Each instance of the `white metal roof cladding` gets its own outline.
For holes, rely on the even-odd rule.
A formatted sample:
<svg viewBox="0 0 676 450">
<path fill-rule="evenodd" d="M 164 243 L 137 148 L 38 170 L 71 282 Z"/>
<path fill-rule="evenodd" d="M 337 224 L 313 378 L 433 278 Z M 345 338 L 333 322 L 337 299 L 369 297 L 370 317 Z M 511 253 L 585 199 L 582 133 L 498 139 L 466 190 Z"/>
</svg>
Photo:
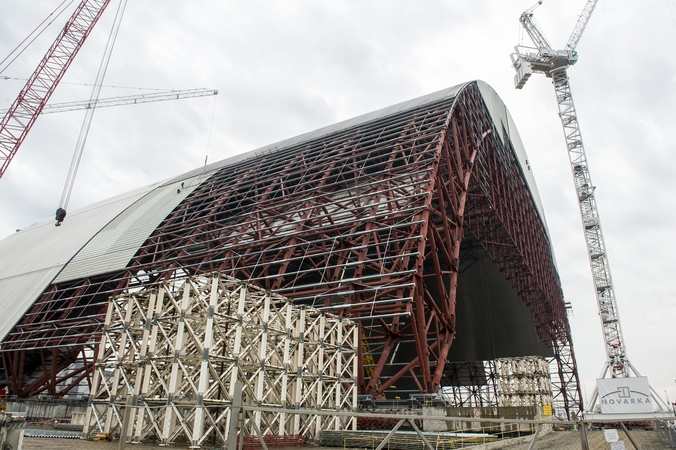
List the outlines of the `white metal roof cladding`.
<svg viewBox="0 0 676 450">
<path fill-rule="evenodd" d="M 184 181 L 167 184 L 153 190 L 128 207 L 109 223 L 84 246 L 63 269 L 54 281 L 56 283 L 73 280 L 124 269 L 139 248 L 167 215 L 198 186 L 201 181 L 199 176 Z"/>
<path fill-rule="evenodd" d="M 0 241 L 0 302 L 6 306 L 0 318 L 0 336 L 4 337 L 61 270 L 85 244 L 114 218 L 148 192 L 158 186 L 154 184 L 95 204 L 69 214 L 67 220 L 59 227 L 55 227 L 52 219 L 38 223 Z"/>
<path fill-rule="evenodd" d="M 162 182 L 136 190 L 71 213 L 61 227 L 54 227 L 52 220 L 39 223 L 0 241 L 0 302 L 12 305 L 0 319 L 0 338 L 1 340 L 50 283 L 72 280 L 124 269 L 139 248 L 167 215 L 200 184 L 217 170 L 263 153 L 267 153 L 435 101 L 455 96 L 467 83 L 465 83 L 325 127 L 235 156 Z M 546 227 L 541 202 L 522 142 L 507 108 L 494 90 L 486 82 L 478 81 L 478 86 L 494 122 L 505 129 L 515 149 L 541 218 Z"/>
</svg>

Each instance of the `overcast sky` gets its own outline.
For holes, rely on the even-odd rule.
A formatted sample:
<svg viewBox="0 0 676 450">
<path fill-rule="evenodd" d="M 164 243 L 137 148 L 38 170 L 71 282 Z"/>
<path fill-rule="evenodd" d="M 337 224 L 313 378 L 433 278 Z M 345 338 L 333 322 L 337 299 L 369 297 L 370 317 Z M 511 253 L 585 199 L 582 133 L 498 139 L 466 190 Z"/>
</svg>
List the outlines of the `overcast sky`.
<svg viewBox="0 0 676 450">
<path fill-rule="evenodd" d="M 545 208 L 566 298 L 574 307 L 570 319 L 585 400 L 589 397 L 606 358 L 579 214 L 551 80 L 535 74 L 521 92 L 514 89 L 509 55 L 522 36 L 517 16 L 536 0 L 407 1 L 329 0 L 243 1 L 129 0 L 106 79 L 105 85 L 157 89 L 218 88 L 220 96 L 104 109 L 96 112 L 69 210 L 199 167 L 207 155 L 211 162 L 469 80 L 484 79 L 499 93 L 512 113 L 527 150 Z M 676 112 L 676 0 L 601 0 L 579 45 L 579 63 L 568 70 L 601 215 L 629 359 L 659 393 L 676 402 L 676 229 L 676 151 L 675 134 Z M 54 216 L 84 115 L 83 111 L 41 116 L 0 182 L 0 238 Z M 50 103 L 88 99 L 95 76 L 118 4 L 113 0 L 54 94 Z M 2 0 L 0 20 L 0 59 L 9 54 L 62 0 Z M 0 108 L 8 108 L 18 93 L 30 75 L 75 5 L 0 76 Z M 563 49 L 585 0 L 545 0 L 535 16 L 554 47 Z M 105 87 L 101 97 L 128 95 L 150 91 Z"/>
</svg>

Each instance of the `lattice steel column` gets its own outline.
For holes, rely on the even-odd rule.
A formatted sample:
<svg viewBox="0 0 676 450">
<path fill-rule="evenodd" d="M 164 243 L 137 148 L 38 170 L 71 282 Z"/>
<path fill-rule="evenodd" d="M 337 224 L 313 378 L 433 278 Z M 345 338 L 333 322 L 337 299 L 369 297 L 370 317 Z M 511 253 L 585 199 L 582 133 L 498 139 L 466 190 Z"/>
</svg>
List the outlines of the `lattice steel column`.
<svg viewBox="0 0 676 450">
<path fill-rule="evenodd" d="M 594 193 L 595 187 L 592 182 L 568 78 L 566 68 L 551 72 L 556 94 L 560 117 L 563 128 L 581 214 L 584 231 L 596 294 L 598 309 L 601 321 L 608 364 L 614 377 L 629 377 L 629 369 L 614 290 L 607 254 Z"/>
</svg>

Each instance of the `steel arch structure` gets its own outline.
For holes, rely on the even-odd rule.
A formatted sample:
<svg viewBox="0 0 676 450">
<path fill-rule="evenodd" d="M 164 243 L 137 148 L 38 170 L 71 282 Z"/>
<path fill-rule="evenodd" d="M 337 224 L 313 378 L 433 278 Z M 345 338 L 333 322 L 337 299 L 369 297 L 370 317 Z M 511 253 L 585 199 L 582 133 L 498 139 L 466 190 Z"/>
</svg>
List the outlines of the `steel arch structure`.
<svg viewBox="0 0 676 450">
<path fill-rule="evenodd" d="M 457 296 L 463 245 L 471 241 L 480 246 L 502 273 L 529 311 L 536 334 L 556 359 L 555 398 L 569 413 L 581 409 L 581 396 L 566 309 L 545 226 L 506 130 L 494 122 L 476 82 L 466 84 L 452 97 L 438 99 L 227 165 L 209 175 L 162 221 L 123 270 L 50 285 L 2 342 L 3 363 L 10 393 L 26 397 L 42 391 L 57 395 L 59 379 L 83 379 L 91 374 L 92 361 L 85 358 L 102 329 L 102 315 L 109 296 L 127 290 L 148 286 L 174 276 L 221 272 L 323 310 L 348 317 L 361 323 L 359 392 L 380 397 L 392 391 L 436 393 L 444 384 L 449 352 L 458 333 Z M 43 377 L 24 385 L 25 371 L 43 369 Z M 68 378 L 62 371 L 85 356 L 78 373 Z"/>
</svg>

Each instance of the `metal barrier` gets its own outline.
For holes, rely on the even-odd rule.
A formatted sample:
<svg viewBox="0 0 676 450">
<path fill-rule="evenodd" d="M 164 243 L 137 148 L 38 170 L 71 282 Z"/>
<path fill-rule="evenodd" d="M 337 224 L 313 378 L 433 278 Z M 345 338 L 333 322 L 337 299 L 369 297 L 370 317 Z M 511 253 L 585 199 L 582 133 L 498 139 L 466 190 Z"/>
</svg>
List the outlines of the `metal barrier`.
<svg viewBox="0 0 676 450">
<path fill-rule="evenodd" d="M 658 429 L 671 444 L 676 449 L 676 423 L 673 421 L 657 421 L 656 424 Z"/>
<path fill-rule="evenodd" d="M 676 448 L 676 421 L 657 417 L 624 417 L 622 421 L 593 420 L 565 421 L 551 417 L 547 420 L 517 420 L 439 416 L 415 414 L 392 413 L 388 414 L 377 414 L 378 418 L 389 419 L 390 428 L 382 430 L 323 430 L 311 445 L 348 449 L 353 448 L 372 450 L 451 450 L 465 448 L 477 450 L 528 450 L 549 449 L 572 450 L 600 450 L 617 449 L 664 450 Z M 218 423 L 219 427 L 234 426 L 236 441 L 228 447 L 234 450 L 257 447 L 266 450 L 275 447 L 282 443 L 300 446 L 302 442 L 299 436 L 274 437 L 270 435 L 262 436 L 260 428 L 256 427 L 253 431 L 240 425 L 242 420 L 254 421 L 256 413 L 274 412 L 309 416 L 307 420 L 318 420 L 319 416 L 374 417 L 377 413 L 367 412 L 314 410 L 305 408 L 282 410 L 278 408 L 259 407 L 245 404 L 240 407 L 239 419 L 233 423 Z M 157 443 L 147 442 L 136 444 L 120 442 L 119 436 L 99 436 L 97 442 L 81 439 L 73 439 L 73 432 L 44 432 L 50 428 L 54 430 L 67 424 L 54 422 L 32 423 L 28 422 L 22 446 L 24 450 L 50 449 L 55 450 L 111 450 L 124 448 L 138 450 L 159 449 Z M 424 427 L 440 429 L 439 422 L 445 422 L 447 431 L 424 431 Z M 202 448 L 224 448 L 221 444 L 205 442 Z M 37 434 L 30 429 L 44 431 Z M 177 442 L 176 446 L 190 444 Z M 409 430 L 402 430 L 405 424 Z M 610 440 L 618 441 L 611 444 Z"/>
</svg>

